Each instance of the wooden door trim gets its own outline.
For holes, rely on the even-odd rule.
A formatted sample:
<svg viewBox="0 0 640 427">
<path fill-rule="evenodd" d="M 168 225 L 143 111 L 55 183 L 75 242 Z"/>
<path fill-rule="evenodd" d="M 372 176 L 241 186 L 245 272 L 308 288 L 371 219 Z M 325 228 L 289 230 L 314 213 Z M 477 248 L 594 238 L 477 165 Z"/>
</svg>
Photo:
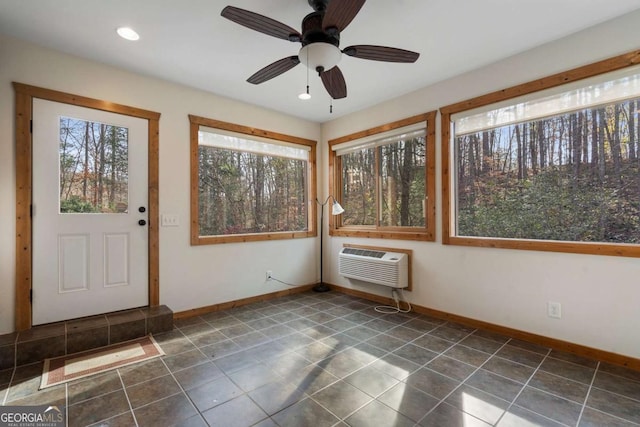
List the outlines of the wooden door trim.
<svg viewBox="0 0 640 427">
<path fill-rule="evenodd" d="M 148 249 L 148 265 L 149 306 L 159 306 L 159 125 L 160 113 L 150 111 L 110 102 L 13 82 L 15 94 L 16 180 L 16 269 L 15 292 L 15 331 L 30 329 L 32 325 L 32 305 L 30 296 L 32 287 L 32 225 L 31 214 L 32 192 L 32 144 L 31 123 L 33 112 L 33 99 L 35 98 L 64 103 L 148 120 L 148 204 L 149 226 Z"/>
</svg>

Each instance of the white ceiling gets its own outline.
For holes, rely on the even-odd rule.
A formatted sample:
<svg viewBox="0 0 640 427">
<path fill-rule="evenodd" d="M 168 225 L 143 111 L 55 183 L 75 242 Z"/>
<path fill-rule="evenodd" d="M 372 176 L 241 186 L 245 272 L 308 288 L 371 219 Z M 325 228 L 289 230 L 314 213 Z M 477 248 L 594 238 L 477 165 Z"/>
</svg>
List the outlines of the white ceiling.
<svg viewBox="0 0 640 427">
<path fill-rule="evenodd" d="M 0 33 L 37 44 L 143 74 L 160 78 L 317 122 L 323 122 L 379 103 L 559 38 L 640 8 L 639 0 L 368 0 L 354 20 L 341 34 L 341 47 L 357 44 L 375 44 L 417 51 L 422 55 L 415 64 L 395 64 L 363 60 L 344 55 L 339 65 L 346 79 L 348 98 L 334 101 L 334 113 L 329 115 L 329 97 L 316 74 L 310 74 L 312 100 L 302 101 L 296 97 L 306 86 L 306 68 L 301 65 L 261 85 L 248 84 L 245 80 L 259 69 L 281 58 L 297 54 L 300 45 L 258 33 L 222 18 L 220 13 L 224 6 L 231 5 L 265 15 L 299 30 L 303 16 L 313 11 L 305 0 L 0 0 Z M 120 26 L 131 26 L 141 35 L 139 42 L 129 42 L 118 37 L 114 30 Z"/>
</svg>

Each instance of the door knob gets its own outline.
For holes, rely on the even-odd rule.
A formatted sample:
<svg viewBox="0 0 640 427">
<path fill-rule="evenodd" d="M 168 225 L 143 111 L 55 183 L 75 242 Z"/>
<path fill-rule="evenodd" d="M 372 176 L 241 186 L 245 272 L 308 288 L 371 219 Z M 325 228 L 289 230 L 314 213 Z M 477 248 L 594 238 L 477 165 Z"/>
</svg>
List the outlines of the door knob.
<svg viewBox="0 0 640 427">
<path fill-rule="evenodd" d="M 141 227 L 142 226 L 146 225 L 146 221 L 143 219 L 142 219 L 138 221 L 138 223 Z"/>
</svg>

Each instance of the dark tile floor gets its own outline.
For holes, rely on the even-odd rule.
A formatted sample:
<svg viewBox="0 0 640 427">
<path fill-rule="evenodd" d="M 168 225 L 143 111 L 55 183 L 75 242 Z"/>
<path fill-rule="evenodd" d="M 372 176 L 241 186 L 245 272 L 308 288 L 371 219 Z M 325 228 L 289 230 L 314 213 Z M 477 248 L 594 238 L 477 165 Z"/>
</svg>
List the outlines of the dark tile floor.
<svg viewBox="0 0 640 427">
<path fill-rule="evenodd" d="M 631 371 L 483 331 L 415 314 L 378 314 L 372 302 L 333 292 L 322 294 L 306 293 L 176 322 L 175 330 L 155 336 L 168 355 L 158 359 L 38 392 L 42 363 L 0 371 L 0 402 L 5 405 L 32 404 L 57 404 L 66 406 L 70 426 L 261 426 L 465 426 L 640 426 L 640 372 Z"/>
</svg>

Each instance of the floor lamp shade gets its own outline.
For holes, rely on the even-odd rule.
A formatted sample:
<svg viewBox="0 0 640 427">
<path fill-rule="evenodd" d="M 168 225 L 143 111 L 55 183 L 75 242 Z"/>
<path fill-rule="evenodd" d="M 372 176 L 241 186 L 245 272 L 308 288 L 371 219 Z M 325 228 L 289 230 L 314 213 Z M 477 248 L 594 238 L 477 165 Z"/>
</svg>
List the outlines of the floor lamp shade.
<svg viewBox="0 0 640 427">
<path fill-rule="evenodd" d="M 343 207 L 336 201 L 334 197 L 330 195 L 327 198 L 324 203 L 320 203 L 317 198 L 316 201 L 320 206 L 321 211 L 320 230 L 320 279 L 319 283 L 314 286 L 313 289 L 316 292 L 326 292 L 330 290 L 329 286 L 324 283 L 323 278 L 323 235 L 324 213 L 324 206 L 328 203 L 329 199 L 333 199 L 332 210 L 332 215 L 338 215 L 343 213 L 344 211 Z"/>
<path fill-rule="evenodd" d="M 338 215 L 344 213 L 344 208 L 334 199 L 332 207 L 332 215 Z"/>
</svg>

